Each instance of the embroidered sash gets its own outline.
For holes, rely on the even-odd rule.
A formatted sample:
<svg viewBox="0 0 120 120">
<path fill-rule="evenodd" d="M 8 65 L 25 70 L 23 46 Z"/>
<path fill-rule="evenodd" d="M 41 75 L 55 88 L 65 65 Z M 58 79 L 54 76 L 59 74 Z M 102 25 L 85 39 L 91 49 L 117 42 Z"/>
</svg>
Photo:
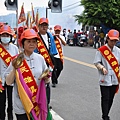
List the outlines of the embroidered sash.
<svg viewBox="0 0 120 120">
<path fill-rule="evenodd" d="M 6 49 L 0 44 L 0 56 L 1 58 L 8 67 L 11 61 L 12 57 Z"/>
<path fill-rule="evenodd" d="M 60 59 L 63 63 L 63 57 L 62 48 L 59 40 L 57 39 L 55 39 L 56 46 L 60 57 Z"/>
<path fill-rule="evenodd" d="M 44 44 L 41 39 L 38 41 L 38 46 L 37 47 L 40 53 L 44 58 L 47 63 L 53 68 L 54 68 L 54 66 L 52 62 L 51 58 L 45 46 L 44 45 Z"/>
<path fill-rule="evenodd" d="M 103 56 L 107 61 L 113 70 L 118 80 L 119 78 L 119 65 L 117 60 L 113 54 L 112 53 L 107 46 L 103 46 L 98 49 L 101 53 Z"/>
<path fill-rule="evenodd" d="M 34 107 L 33 108 L 34 112 L 37 117 L 39 117 L 40 111 L 40 110 L 36 101 L 36 97 L 38 89 L 38 87 L 35 80 L 33 75 L 26 61 L 24 60 L 21 66 L 20 65 L 20 70 L 24 79 L 24 81 L 28 87 L 32 94 L 32 96 L 31 101 Z"/>
</svg>

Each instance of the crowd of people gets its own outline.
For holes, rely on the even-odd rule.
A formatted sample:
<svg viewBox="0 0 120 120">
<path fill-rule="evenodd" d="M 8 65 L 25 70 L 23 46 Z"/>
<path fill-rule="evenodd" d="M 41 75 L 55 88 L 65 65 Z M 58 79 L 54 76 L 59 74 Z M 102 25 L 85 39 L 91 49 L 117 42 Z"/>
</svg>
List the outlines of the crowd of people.
<svg viewBox="0 0 120 120">
<path fill-rule="evenodd" d="M 3 23 L 0 24 L 0 57 L 1 55 L 0 62 L 0 120 L 5 120 L 6 116 L 6 101 L 8 102 L 7 105 L 7 116 L 8 120 L 13 120 L 13 109 L 17 120 L 52 120 L 52 116 L 49 110 L 50 106 L 51 87 L 50 84 L 51 82 L 53 87 L 55 88 L 58 83 L 58 79 L 62 70 L 63 70 L 63 45 L 65 46 L 66 44 L 65 37 L 59 34 L 63 28 L 59 25 L 55 25 L 54 28 L 54 32 L 52 35 L 49 31 L 48 33 L 49 24 L 49 20 L 46 18 L 40 18 L 38 26 L 34 26 L 31 28 L 26 27 L 28 26 L 20 26 L 18 29 L 18 37 L 17 41 L 18 42 L 14 41 L 14 45 L 12 40 L 13 36 L 12 30 L 10 26 Z"/>
<path fill-rule="evenodd" d="M 16 45 L 12 43 L 13 34 L 12 30 L 10 26 L 3 23 L 0 24 L 0 84 L 0 120 L 5 120 L 6 116 L 6 100 L 7 102 L 7 116 L 8 120 L 13 120 L 13 109 L 17 120 L 52 120 L 52 116 L 49 110 L 50 106 L 51 92 L 51 83 L 53 88 L 55 88 L 59 82 L 59 78 L 64 66 L 63 53 L 63 46 L 69 45 L 72 39 L 73 41 L 73 46 L 77 46 L 79 39 L 84 39 L 87 45 L 88 41 L 88 35 L 84 32 L 80 32 L 80 30 L 76 31 L 76 28 L 73 33 L 69 29 L 67 34 L 64 28 L 62 32 L 62 28 L 59 24 L 54 26 L 54 32 L 51 27 L 48 32 L 49 26 L 49 20 L 46 18 L 40 18 L 38 26 L 34 26 L 30 28 L 26 26 L 22 26 L 18 28 L 18 37 L 17 42 L 13 41 L 17 44 Z M 120 63 L 120 49 L 115 46 L 117 41 L 119 40 L 119 32 L 113 29 L 108 32 L 106 38 L 106 42 L 104 38 L 105 36 L 101 30 L 100 34 L 97 30 L 93 35 L 94 41 L 94 48 L 97 48 L 96 45 L 98 44 L 98 49 L 95 56 L 94 63 L 98 70 L 99 74 L 99 82 L 101 94 L 101 98 L 102 120 L 110 120 L 109 113 L 111 109 L 113 102 L 115 94 L 118 90 L 120 81 L 119 69 Z"/>
</svg>

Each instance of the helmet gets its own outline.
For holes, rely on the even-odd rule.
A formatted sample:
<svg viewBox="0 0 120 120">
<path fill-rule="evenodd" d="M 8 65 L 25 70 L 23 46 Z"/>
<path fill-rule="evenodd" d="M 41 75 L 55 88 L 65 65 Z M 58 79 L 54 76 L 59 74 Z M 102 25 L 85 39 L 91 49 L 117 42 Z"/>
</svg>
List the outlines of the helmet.
<svg viewBox="0 0 120 120">
<path fill-rule="evenodd" d="M 54 28 L 54 30 L 60 30 L 61 32 L 61 26 L 60 25 L 56 25 Z"/>
<path fill-rule="evenodd" d="M 116 29 L 111 29 L 108 33 L 108 38 L 109 36 L 110 40 L 119 40 L 119 31 L 115 30 Z"/>
<path fill-rule="evenodd" d="M 0 29 L 0 34 L 6 33 L 10 35 L 12 35 L 12 31 L 10 26 L 8 25 L 3 25 Z"/>
<path fill-rule="evenodd" d="M 20 40 L 19 38 L 19 43 L 21 46 L 23 39 L 29 39 L 36 38 L 37 40 L 41 40 L 40 39 L 37 34 L 33 29 L 26 29 L 26 31 L 25 29 L 21 35 Z"/>
<path fill-rule="evenodd" d="M 40 24 L 45 23 L 49 24 L 49 23 L 47 18 L 40 18 L 39 23 Z"/>
</svg>

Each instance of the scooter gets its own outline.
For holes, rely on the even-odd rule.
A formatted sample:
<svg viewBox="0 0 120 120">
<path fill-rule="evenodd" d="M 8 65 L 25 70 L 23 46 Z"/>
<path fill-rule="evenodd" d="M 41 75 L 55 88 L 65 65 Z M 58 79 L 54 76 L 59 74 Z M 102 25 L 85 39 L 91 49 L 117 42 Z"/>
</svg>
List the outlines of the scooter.
<svg viewBox="0 0 120 120">
<path fill-rule="evenodd" d="M 82 39 L 78 39 L 77 45 L 81 47 L 85 46 L 84 45 L 84 41 Z"/>
<path fill-rule="evenodd" d="M 69 46 L 73 46 L 73 40 L 71 38 L 69 41 L 69 45 L 68 43 Z"/>
</svg>

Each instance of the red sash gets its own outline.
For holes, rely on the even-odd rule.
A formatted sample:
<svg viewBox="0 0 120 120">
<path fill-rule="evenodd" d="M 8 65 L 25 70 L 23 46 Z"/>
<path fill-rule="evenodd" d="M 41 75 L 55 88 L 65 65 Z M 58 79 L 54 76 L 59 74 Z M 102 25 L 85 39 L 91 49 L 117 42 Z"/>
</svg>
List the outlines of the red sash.
<svg viewBox="0 0 120 120">
<path fill-rule="evenodd" d="M 103 56 L 107 61 L 113 70 L 117 78 L 119 79 L 119 65 L 117 60 L 113 54 L 112 53 L 107 46 L 103 46 L 98 49 L 101 53 Z"/>
<path fill-rule="evenodd" d="M 63 63 L 63 57 L 62 48 L 59 40 L 57 38 L 55 41 L 58 52 L 61 60 Z"/>
<path fill-rule="evenodd" d="M 9 65 L 11 61 L 12 57 L 6 49 L 0 44 L 0 56 L 6 65 L 9 66 Z"/>
<path fill-rule="evenodd" d="M 51 58 L 45 46 L 44 45 L 44 44 L 41 39 L 38 41 L 38 46 L 37 47 L 40 53 L 44 58 L 47 63 L 53 68 L 54 68 L 54 66 L 52 62 Z"/>
<path fill-rule="evenodd" d="M 40 110 L 36 102 L 36 97 L 38 89 L 38 87 L 35 80 L 33 75 L 26 61 L 24 60 L 21 66 L 20 65 L 20 70 L 21 72 L 25 82 L 31 91 L 33 95 L 32 96 L 31 102 L 33 103 L 34 108 L 33 108 L 35 112 L 35 113 L 37 117 L 40 113 Z"/>
</svg>

